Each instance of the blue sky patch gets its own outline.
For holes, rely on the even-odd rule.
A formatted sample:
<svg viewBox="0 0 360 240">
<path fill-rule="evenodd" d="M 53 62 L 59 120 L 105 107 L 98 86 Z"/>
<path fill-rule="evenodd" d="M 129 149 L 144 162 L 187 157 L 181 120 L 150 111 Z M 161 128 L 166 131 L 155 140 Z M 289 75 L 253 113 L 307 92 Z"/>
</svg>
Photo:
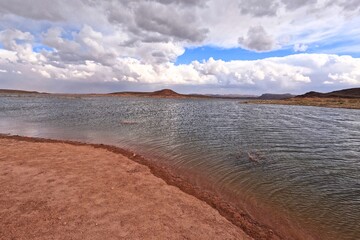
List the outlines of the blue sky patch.
<svg viewBox="0 0 360 240">
<path fill-rule="evenodd" d="M 273 57 L 280 57 L 290 55 L 295 53 L 292 49 L 286 49 L 268 52 L 264 52 L 260 53 L 246 50 L 239 48 L 233 48 L 227 49 L 208 46 L 193 48 L 187 48 L 184 54 L 178 57 L 176 63 L 177 65 L 182 64 L 188 64 L 196 60 L 201 62 L 203 60 L 207 60 L 212 57 L 216 60 L 230 61 L 233 60 L 252 60 L 263 59 Z"/>
<path fill-rule="evenodd" d="M 45 45 L 40 45 L 33 47 L 33 51 L 38 53 L 42 51 L 44 51 L 53 52 L 54 50 L 54 49 Z"/>
</svg>

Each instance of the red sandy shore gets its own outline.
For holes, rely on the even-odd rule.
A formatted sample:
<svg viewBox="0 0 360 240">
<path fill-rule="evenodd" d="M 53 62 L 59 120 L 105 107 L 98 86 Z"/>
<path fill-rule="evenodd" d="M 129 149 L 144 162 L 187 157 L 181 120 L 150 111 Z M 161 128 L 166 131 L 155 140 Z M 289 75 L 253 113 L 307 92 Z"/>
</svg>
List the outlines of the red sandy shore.
<svg viewBox="0 0 360 240">
<path fill-rule="evenodd" d="M 177 176 L 168 169 L 131 152 L 116 147 L 99 144 L 90 144 L 68 141 L 0 135 L 0 239 L 97 239 L 114 238 L 137 239 L 285 239 L 302 239 L 288 235 L 280 234 L 230 205 L 219 197 L 192 185 Z"/>
<path fill-rule="evenodd" d="M 154 176 L 148 167 L 137 163 L 122 155 L 111 152 L 104 149 L 85 146 L 76 146 L 64 143 L 34 142 L 19 140 L 12 138 L 0 138 L 0 186 L 1 190 L 0 201 L 0 239 L 112 239 L 116 238 L 135 239 L 251 239 L 242 230 L 234 225 L 207 204 Z"/>
</svg>

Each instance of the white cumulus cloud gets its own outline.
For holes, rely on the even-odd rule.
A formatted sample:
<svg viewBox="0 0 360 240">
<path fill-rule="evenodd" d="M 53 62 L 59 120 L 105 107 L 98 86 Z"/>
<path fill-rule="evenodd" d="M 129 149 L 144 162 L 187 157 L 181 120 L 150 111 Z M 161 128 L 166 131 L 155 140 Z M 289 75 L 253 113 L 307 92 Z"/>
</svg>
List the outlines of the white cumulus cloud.
<svg viewBox="0 0 360 240">
<path fill-rule="evenodd" d="M 103 85 L 120 90 L 129 86 L 158 86 L 175 86 L 225 88 L 233 92 L 298 92 L 359 86 L 359 59 L 349 56 L 333 54 L 329 49 L 321 51 L 329 54 L 301 54 L 325 46 L 337 45 L 336 53 L 348 53 L 349 49 L 360 49 L 360 30 L 359 1 L 297 0 L 275 0 L 253 1 L 225 0 L 221 1 L 207 0 L 151 0 L 143 1 L 91 0 L 55 1 L 37 0 L 30 1 L 10 0 L 1 0 L 0 5 L 0 62 L 1 66 L 0 87 L 29 88 L 35 87 L 51 91 L 72 91 L 74 86 L 68 84 L 75 82 L 92 90 Z M 241 48 L 257 52 L 270 52 L 276 50 L 295 51 L 299 54 L 276 58 L 270 58 L 253 61 L 229 61 L 209 59 L 205 61 L 194 61 L 188 64 L 176 64 L 176 60 L 188 49 L 202 46 L 208 46 L 227 49 L 232 48 Z M 350 48 L 337 43 L 352 42 Z"/>
</svg>

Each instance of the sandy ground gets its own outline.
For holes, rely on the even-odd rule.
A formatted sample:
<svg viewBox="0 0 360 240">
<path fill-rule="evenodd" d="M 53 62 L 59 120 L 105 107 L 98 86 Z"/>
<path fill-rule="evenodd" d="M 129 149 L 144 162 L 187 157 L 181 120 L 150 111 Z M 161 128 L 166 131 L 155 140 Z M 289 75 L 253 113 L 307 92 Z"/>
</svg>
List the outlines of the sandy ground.
<svg viewBox="0 0 360 240">
<path fill-rule="evenodd" d="M 242 230 L 223 217 L 214 209 L 205 203 L 173 186 L 168 185 L 161 179 L 152 175 L 148 167 L 139 164 L 122 155 L 111 152 L 104 149 L 87 146 L 76 146 L 64 143 L 31 142 L 12 139 L 0 138 L 0 239 L 250 239 Z"/>
</svg>

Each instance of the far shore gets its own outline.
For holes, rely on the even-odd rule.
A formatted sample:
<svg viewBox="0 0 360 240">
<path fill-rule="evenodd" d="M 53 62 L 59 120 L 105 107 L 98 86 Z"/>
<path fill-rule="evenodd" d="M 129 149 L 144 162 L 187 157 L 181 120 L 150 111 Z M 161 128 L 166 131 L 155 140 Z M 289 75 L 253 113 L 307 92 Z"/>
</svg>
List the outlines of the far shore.
<svg viewBox="0 0 360 240">
<path fill-rule="evenodd" d="M 279 100 L 250 100 L 243 103 L 252 104 L 265 104 L 286 105 L 309 106 L 335 108 L 360 109 L 360 98 L 319 98 L 315 97 L 307 98 L 295 98 L 297 97 L 292 98 Z"/>
<path fill-rule="evenodd" d="M 325 93 L 316 92 L 312 91 L 305 94 L 296 96 L 289 94 L 263 94 L 259 96 L 231 95 L 203 94 L 184 94 L 178 93 L 170 89 L 164 89 L 152 92 L 124 92 L 102 93 L 73 94 L 71 93 L 50 93 L 7 89 L 0 89 L 0 96 L 13 96 L 17 97 L 26 96 L 43 96 L 47 97 L 52 96 L 70 98 L 95 97 L 132 97 L 151 98 L 174 99 L 218 99 L 239 100 L 243 103 L 256 104 L 265 104 L 288 105 L 310 106 L 334 108 L 360 109 L 360 88 L 352 88 L 350 89 L 346 89 Z"/>
<path fill-rule="evenodd" d="M 158 91 L 150 92 L 124 92 L 102 93 L 53 93 L 30 91 L 0 89 L 0 95 L 21 97 L 22 96 L 46 96 L 46 97 L 50 96 L 71 97 L 75 98 L 86 97 L 130 97 L 153 98 L 159 98 L 182 99 L 248 99 L 252 97 L 237 96 L 217 95 L 195 94 L 181 94 L 174 91 L 170 89 L 163 89 Z M 254 97 L 251 98 L 255 99 Z"/>
<path fill-rule="evenodd" d="M 360 98 L 343 98 L 335 97 L 331 98 L 317 97 L 294 97 L 286 99 L 266 99 L 264 100 L 251 98 L 241 97 L 214 97 L 202 95 L 153 95 L 132 93 L 110 94 L 82 94 L 60 93 L 18 93 L 14 92 L 10 93 L 1 93 L 0 91 L 0 95 L 6 96 L 25 97 L 29 96 L 34 97 L 59 97 L 70 98 L 78 99 L 76 98 L 99 97 L 117 97 L 121 98 L 125 97 L 130 98 L 146 98 L 169 99 L 190 99 L 209 100 L 214 99 L 235 100 L 239 100 L 241 104 L 266 104 L 281 105 L 304 106 L 309 106 L 333 108 L 360 109 Z"/>
</svg>

